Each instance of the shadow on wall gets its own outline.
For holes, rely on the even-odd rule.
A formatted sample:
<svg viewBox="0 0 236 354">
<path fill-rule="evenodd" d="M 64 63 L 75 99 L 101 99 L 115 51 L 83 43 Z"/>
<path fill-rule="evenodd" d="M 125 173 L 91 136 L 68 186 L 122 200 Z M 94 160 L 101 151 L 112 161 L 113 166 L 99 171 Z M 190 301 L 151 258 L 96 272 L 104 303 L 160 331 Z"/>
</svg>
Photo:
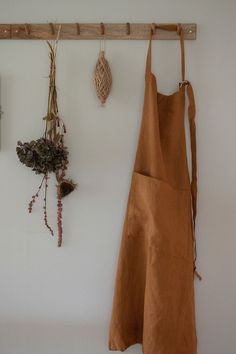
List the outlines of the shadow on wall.
<svg viewBox="0 0 236 354">
<path fill-rule="evenodd" d="M 95 354 L 113 353 L 108 349 L 107 340 L 108 342 L 108 331 L 105 325 L 92 325 L 67 324 L 46 324 L 33 322 L 31 323 L 18 322 L 20 323 L 0 323 L 0 353 L 3 354 L 82 354 L 86 353 Z M 126 350 L 127 354 L 132 352 L 133 354 L 141 352 L 138 344 Z"/>
</svg>

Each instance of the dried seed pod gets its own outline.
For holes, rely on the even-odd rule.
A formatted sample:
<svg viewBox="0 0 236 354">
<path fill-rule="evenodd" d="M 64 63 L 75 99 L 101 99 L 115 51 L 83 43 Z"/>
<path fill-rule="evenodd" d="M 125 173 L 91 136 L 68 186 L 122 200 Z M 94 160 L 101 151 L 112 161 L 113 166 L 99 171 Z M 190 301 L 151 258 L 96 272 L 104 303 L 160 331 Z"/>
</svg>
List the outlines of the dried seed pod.
<svg viewBox="0 0 236 354">
<path fill-rule="evenodd" d="M 77 185 L 70 179 L 71 180 L 66 179 L 62 179 L 58 186 L 58 193 L 60 193 L 61 197 L 62 198 L 63 198 L 71 193 L 75 189 Z"/>
<path fill-rule="evenodd" d="M 105 57 L 105 53 L 102 49 L 99 54 L 99 57 L 95 67 L 94 74 L 94 78 L 93 78 L 97 95 L 103 106 L 105 104 L 106 100 L 109 95 L 111 89 L 112 83 L 112 76 L 109 64 Z"/>
</svg>

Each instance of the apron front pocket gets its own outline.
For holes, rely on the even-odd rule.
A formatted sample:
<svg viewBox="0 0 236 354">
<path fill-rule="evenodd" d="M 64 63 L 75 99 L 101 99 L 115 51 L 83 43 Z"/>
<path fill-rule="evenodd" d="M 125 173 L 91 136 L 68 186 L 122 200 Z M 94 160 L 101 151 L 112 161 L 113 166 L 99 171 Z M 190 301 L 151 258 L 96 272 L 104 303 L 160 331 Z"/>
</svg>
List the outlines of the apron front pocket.
<svg viewBox="0 0 236 354">
<path fill-rule="evenodd" d="M 175 189 L 167 183 L 159 179 L 135 172 L 133 174 L 127 210 L 127 237 L 145 237 L 145 241 L 151 246 L 155 247 L 160 254 L 184 258 L 189 260 L 192 259 L 193 237 L 192 238 L 191 217 L 189 211 L 191 207 L 191 195 L 189 190 L 181 190 Z"/>
</svg>

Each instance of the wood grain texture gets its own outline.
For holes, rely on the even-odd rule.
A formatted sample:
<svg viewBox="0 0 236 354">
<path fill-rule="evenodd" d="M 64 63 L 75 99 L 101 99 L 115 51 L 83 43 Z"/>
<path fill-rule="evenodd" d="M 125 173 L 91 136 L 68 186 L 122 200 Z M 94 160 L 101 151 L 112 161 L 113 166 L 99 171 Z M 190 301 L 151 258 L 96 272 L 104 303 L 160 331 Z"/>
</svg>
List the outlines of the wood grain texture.
<svg viewBox="0 0 236 354">
<path fill-rule="evenodd" d="M 104 35 L 102 35 L 102 27 L 100 23 L 64 23 L 60 24 L 58 23 L 54 24 L 50 23 L 38 24 L 32 24 L 29 23 L 25 24 L 0 24 L 0 39 L 5 40 L 13 39 L 16 40 L 48 40 L 56 38 L 58 28 L 61 25 L 60 39 L 65 40 L 78 40 L 101 39 L 101 38 L 113 40 L 145 40 L 149 38 L 152 24 L 144 23 L 104 23 Z M 153 39 L 164 40 L 174 40 L 179 38 L 179 37 L 176 31 L 168 31 L 157 28 L 153 37 Z M 196 24 L 190 23 L 183 23 L 182 26 L 184 30 L 184 38 L 188 40 L 196 40 L 196 31 L 197 27 Z M 161 24 L 156 24 L 157 26 L 162 25 L 170 25 L 165 23 Z"/>
</svg>

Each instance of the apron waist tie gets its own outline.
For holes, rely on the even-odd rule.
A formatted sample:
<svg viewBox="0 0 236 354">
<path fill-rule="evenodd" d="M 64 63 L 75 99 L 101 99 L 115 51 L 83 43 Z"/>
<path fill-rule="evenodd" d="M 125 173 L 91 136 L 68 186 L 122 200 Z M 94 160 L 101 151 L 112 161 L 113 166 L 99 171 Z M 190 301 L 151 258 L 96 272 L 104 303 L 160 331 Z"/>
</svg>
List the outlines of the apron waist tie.
<svg viewBox="0 0 236 354">
<path fill-rule="evenodd" d="M 194 95 L 192 86 L 190 82 L 185 80 L 179 85 L 184 85 L 186 88 L 189 103 L 188 110 L 188 115 L 190 131 L 191 154 L 192 164 L 191 188 L 192 210 L 193 233 L 193 248 L 194 255 L 193 268 L 194 276 L 195 274 L 200 281 L 202 279 L 201 275 L 197 272 L 196 265 L 197 253 L 195 233 L 195 222 L 197 211 L 197 171 L 196 148 L 196 133 L 195 116 L 196 112 L 195 105 Z"/>
</svg>

